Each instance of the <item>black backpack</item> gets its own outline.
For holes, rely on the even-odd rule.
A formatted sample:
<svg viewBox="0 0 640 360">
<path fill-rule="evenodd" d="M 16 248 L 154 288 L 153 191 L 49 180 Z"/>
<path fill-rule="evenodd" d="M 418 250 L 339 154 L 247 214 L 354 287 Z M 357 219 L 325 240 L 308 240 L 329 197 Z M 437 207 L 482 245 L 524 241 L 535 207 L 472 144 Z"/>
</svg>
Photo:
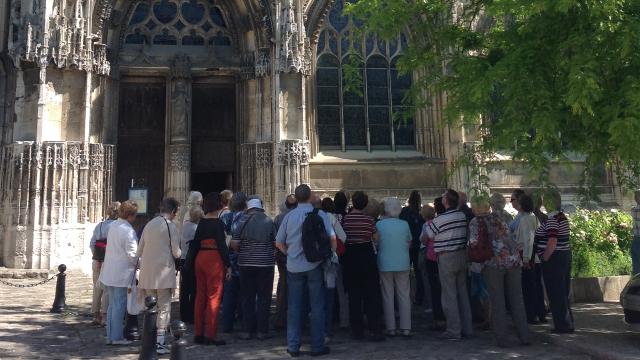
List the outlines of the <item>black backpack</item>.
<svg viewBox="0 0 640 360">
<path fill-rule="evenodd" d="M 315 208 L 312 212 L 307 214 L 302 226 L 302 242 L 304 254 L 308 262 L 316 262 L 326 260 L 331 254 L 331 246 L 329 237 L 326 231 L 323 219 L 319 214 L 319 209 Z"/>
</svg>

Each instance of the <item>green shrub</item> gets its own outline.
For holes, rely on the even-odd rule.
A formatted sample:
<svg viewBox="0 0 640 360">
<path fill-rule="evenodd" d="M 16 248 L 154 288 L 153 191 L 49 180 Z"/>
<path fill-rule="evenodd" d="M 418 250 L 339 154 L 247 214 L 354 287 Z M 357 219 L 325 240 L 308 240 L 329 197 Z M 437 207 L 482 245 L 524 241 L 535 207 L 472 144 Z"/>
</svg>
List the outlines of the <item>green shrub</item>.
<svg viewBox="0 0 640 360">
<path fill-rule="evenodd" d="M 632 220 L 630 215 L 616 210 L 590 210 L 578 209 L 575 213 L 569 214 L 570 228 L 570 237 L 573 255 L 572 268 L 572 277 L 588 277 L 603 276 L 626 275 L 631 273 L 631 262 L 630 253 L 632 238 Z"/>
</svg>

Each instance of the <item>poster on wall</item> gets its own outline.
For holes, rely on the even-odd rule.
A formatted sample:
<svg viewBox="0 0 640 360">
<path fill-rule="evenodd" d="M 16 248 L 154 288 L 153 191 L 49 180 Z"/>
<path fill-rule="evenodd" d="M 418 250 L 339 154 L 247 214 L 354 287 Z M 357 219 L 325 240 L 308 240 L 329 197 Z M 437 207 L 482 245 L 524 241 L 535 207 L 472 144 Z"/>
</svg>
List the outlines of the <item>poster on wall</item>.
<svg viewBox="0 0 640 360">
<path fill-rule="evenodd" d="M 146 214 L 148 205 L 148 188 L 144 187 L 135 187 L 133 188 L 129 188 L 128 199 L 136 202 L 138 206 L 138 210 L 137 214 Z"/>
</svg>

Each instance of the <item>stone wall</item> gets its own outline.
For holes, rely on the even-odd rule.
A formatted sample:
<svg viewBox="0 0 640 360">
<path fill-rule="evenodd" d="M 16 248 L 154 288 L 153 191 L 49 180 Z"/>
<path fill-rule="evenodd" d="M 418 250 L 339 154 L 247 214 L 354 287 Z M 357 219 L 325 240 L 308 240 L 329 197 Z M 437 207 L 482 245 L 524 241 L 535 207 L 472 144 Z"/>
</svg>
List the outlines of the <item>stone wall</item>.
<svg viewBox="0 0 640 360">
<path fill-rule="evenodd" d="M 312 188 L 324 195 L 332 196 L 338 190 L 354 191 L 361 190 L 367 192 L 371 198 L 381 199 L 388 196 L 397 196 L 405 201 L 412 190 L 419 190 L 425 200 L 429 202 L 442 193 L 446 186 L 445 171 L 445 164 L 443 160 L 430 159 L 417 155 L 403 157 L 397 153 L 395 158 L 376 158 L 375 152 L 364 154 L 360 157 L 345 154 L 342 159 L 328 156 L 318 156 L 310 162 L 310 182 Z"/>
</svg>

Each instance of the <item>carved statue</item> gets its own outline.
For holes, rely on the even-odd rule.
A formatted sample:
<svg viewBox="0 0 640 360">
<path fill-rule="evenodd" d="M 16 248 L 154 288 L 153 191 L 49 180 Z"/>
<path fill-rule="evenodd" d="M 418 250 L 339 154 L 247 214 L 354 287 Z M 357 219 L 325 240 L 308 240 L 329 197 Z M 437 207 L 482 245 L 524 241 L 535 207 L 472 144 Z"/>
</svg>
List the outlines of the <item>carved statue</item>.
<svg viewBox="0 0 640 360">
<path fill-rule="evenodd" d="M 172 134 L 174 138 L 181 138 L 186 137 L 187 131 L 187 126 L 189 118 L 190 103 L 191 101 L 187 87 L 187 83 L 185 79 L 179 77 L 175 82 L 172 99 L 173 107 L 173 121 Z"/>
</svg>

